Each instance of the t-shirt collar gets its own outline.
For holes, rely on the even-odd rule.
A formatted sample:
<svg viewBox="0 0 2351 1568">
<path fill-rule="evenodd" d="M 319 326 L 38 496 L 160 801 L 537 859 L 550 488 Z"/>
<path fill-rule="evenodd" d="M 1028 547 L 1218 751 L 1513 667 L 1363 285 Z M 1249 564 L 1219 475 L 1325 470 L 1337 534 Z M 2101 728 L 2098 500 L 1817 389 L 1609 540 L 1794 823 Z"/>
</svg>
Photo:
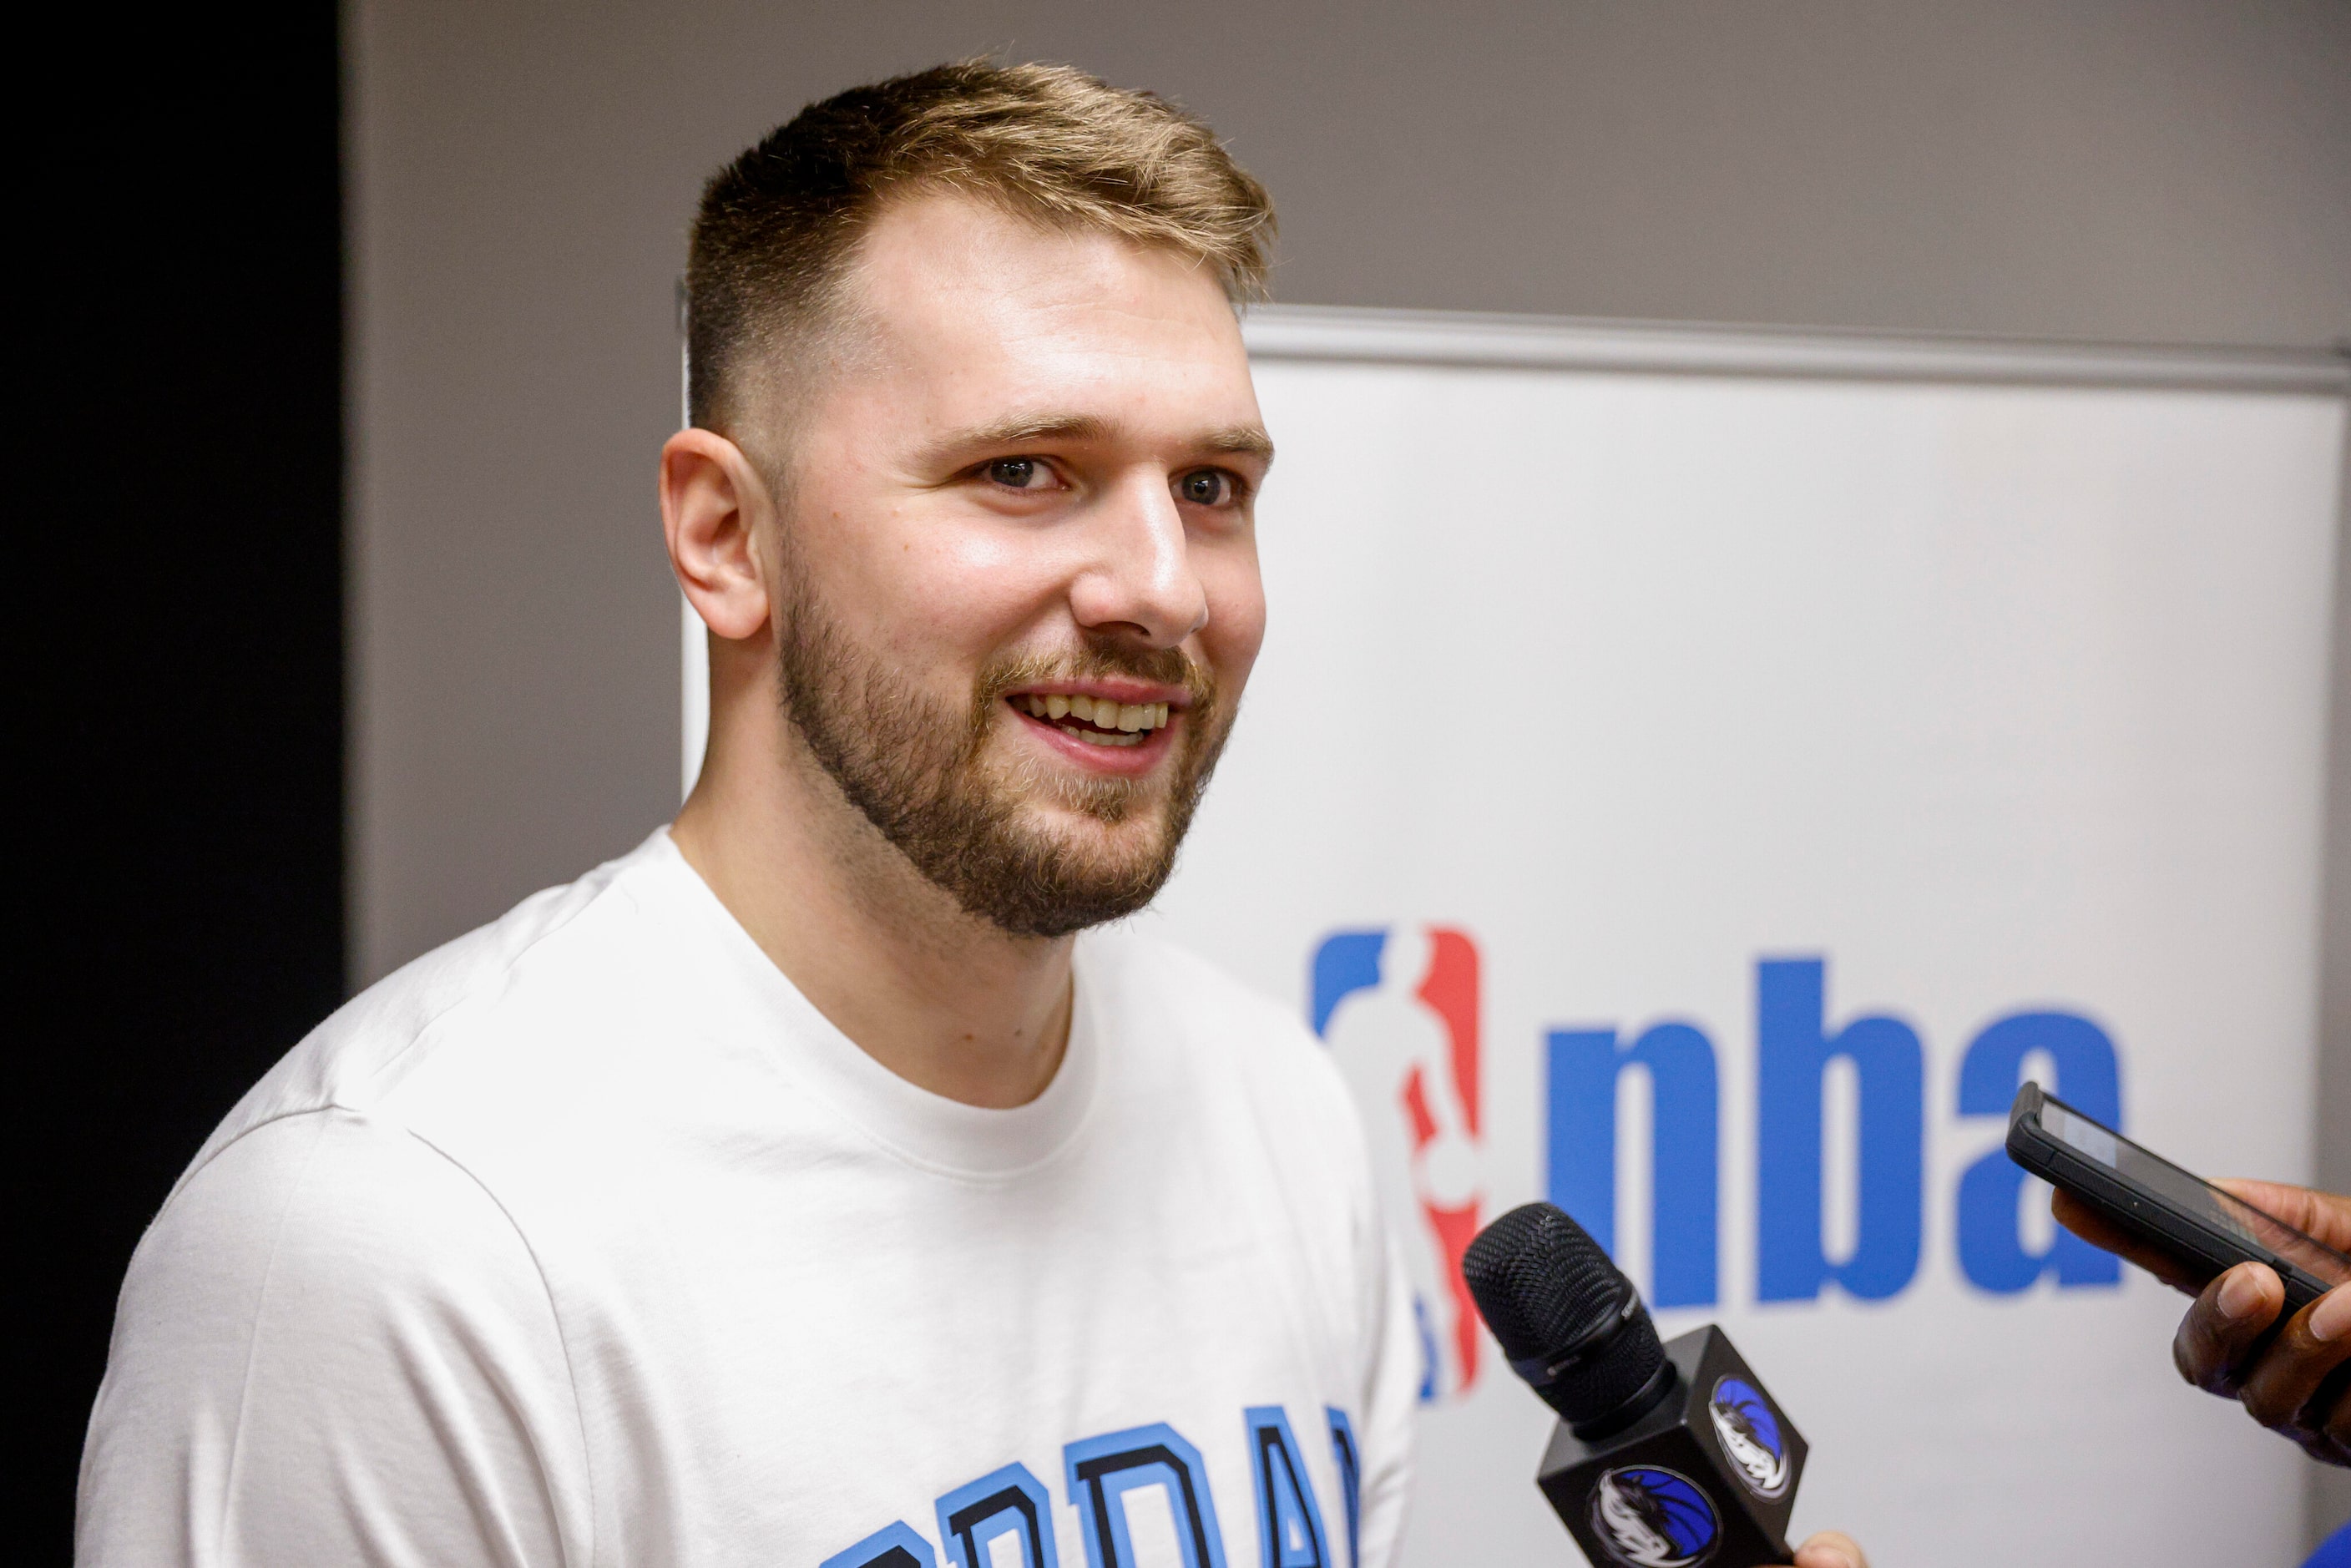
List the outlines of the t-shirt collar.
<svg viewBox="0 0 2351 1568">
<path fill-rule="evenodd" d="M 952 1176 L 987 1179 L 1008 1178 L 1051 1161 L 1072 1145 L 1088 1120 L 1102 1065 L 1097 985 L 1089 983 L 1089 942 L 1081 936 L 1073 956 L 1074 991 L 1070 1035 L 1062 1061 L 1044 1092 L 1026 1104 L 1004 1110 L 973 1106 L 926 1091 L 884 1067 L 826 1018 L 771 960 L 684 858 L 664 827 L 635 855 L 644 903 L 669 905 L 684 921 L 687 940 L 708 951 L 728 988 L 739 988 L 781 1065 L 892 1154 L 914 1165 Z"/>
</svg>

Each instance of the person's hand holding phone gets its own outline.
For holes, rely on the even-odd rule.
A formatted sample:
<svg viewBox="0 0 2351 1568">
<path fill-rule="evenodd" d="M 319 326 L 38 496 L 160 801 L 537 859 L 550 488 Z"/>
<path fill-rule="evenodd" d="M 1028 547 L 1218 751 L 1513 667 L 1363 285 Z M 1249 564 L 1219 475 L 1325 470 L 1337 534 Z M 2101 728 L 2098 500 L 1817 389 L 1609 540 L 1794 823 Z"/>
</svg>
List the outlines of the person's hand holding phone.
<svg viewBox="0 0 2351 1568">
<path fill-rule="evenodd" d="M 2054 1194 L 2053 1210 L 2058 1221 L 2090 1243 L 2128 1260 L 2195 1298 L 2175 1335 L 2174 1358 L 2183 1378 L 2210 1392 L 2238 1400 L 2258 1422 L 2292 1438 L 2315 1459 L 2351 1468 L 2351 1285 L 2338 1286 L 2299 1312 L 2271 1335 L 2284 1301 L 2284 1289 L 2274 1270 L 2259 1262 L 2241 1263 L 2216 1275 L 2192 1271 L 2182 1260 L 2122 1232 L 2062 1189 Z M 2351 1198 L 2286 1185 L 2248 1180 L 2225 1180 L 2214 1185 L 2339 1251 L 2351 1251 Z"/>
</svg>

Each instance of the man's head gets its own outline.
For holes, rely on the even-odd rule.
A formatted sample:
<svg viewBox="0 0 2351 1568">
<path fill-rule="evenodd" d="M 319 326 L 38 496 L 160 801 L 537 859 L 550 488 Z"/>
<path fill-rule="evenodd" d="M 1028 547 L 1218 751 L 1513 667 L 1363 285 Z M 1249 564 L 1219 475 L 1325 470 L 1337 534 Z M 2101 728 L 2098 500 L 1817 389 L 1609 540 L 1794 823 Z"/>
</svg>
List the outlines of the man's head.
<svg viewBox="0 0 2351 1568">
<path fill-rule="evenodd" d="M 740 439 L 771 440 L 770 423 L 811 391 L 824 357 L 820 346 L 856 322 L 842 289 L 862 238 L 887 206 L 921 194 L 958 193 L 1065 231 L 1113 235 L 1188 259 L 1238 304 L 1263 295 L 1274 222 L 1264 189 L 1230 160 L 1207 127 L 1152 94 L 1118 89 L 1068 67 L 957 62 L 840 94 L 809 107 L 718 172 L 706 184 L 694 227 L 688 271 L 691 423 Z"/>
<path fill-rule="evenodd" d="M 1019 936 L 1055 936 L 1139 908 L 1160 886 L 1224 737 L 1263 631 L 1250 504 L 1269 459 L 1232 305 L 1261 288 L 1272 217 L 1263 193 L 1198 125 L 1163 102 L 1055 68 L 962 64 L 854 91 L 810 108 L 712 179 L 696 225 L 689 290 L 694 423 L 665 453 L 663 497 L 680 579 L 714 632 L 714 761 L 781 709 L 781 742 L 917 871 L 973 915 Z M 729 764 L 778 767 L 774 751 Z"/>
</svg>

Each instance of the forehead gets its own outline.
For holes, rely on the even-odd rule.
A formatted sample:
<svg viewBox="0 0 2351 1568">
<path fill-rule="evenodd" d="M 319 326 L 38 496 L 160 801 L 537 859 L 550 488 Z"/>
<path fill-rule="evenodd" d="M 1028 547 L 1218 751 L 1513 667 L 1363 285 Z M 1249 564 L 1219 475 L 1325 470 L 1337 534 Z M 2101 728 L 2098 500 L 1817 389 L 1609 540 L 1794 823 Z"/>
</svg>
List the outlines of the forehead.
<svg viewBox="0 0 2351 1568">
<path fill-rule="evenodd" d="M 897 415 L 928 422 L 997 418 L 1017 412 L 1088 414 L 1138 428 L 1254 426 L 1258 413 L 1236 315 L 1208 266 L 1097 232 L 1047 227 L 966 195 L 925 194 L 896 202 L 874 220 L 846 282 L 862 346 L 849 356 L 842 390 L 888 397 Z"/>
</svg>

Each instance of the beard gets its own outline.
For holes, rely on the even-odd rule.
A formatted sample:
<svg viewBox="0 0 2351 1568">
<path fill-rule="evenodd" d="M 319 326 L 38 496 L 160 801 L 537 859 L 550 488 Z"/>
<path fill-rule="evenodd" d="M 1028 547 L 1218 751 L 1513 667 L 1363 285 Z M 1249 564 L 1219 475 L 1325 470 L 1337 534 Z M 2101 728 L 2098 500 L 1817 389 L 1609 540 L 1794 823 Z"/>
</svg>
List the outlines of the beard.
<svg viewBox="0 0 2351 1568">
<path fill-rule="evenodd" d="M 804 574 L 787 562 L 778 656 L 784 712 L 826 774 L 884 839 L 967 913 L 1018 937 L 1057 937 L 1136 912 L 1164 886 L 1231 725 L 1217 703 L 1215 680 L 1178 648 L 1142 649 L 1092 636 L 1069 656 L 1006 657 L 982 670 L 967 706 L 934 701 L 847 633 L 809 591 Z M 989 760 L 987 750 L 998 726 L 1017 722 L 1005 698 L 1025 685 L 1116 674 L 1184 687 L 1189 695 L 1172 769 L 1144 779 L 1075 777 L 1034 759 L 1009 766 Z M 1058 831 L 1027 808 L 1055 805 L 1081 819 L 1075 831 Z M 1086 823 L 1114 830 L 1133 821 L 1143 831 L 1121 834 L 1091 832 Z"/>
</svg>

